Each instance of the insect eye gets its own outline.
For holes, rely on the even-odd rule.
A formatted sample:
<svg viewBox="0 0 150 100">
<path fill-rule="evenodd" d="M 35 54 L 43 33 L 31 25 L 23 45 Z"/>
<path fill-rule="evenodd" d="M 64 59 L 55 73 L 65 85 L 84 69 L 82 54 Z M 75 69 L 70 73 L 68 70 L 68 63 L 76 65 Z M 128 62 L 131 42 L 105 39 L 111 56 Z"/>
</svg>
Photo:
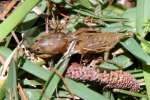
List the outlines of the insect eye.
<svg viewBox="0 0 150 100">
<path fill-rule="evenodd" d="M 38 42 L 38 40 L 35 40 L 35 42 Z"/>
<path fill-rule="evenodd" d="M 36 48 L 35 51 L 38 52 L 40 51 L 40 48 Z"/>
</svg>

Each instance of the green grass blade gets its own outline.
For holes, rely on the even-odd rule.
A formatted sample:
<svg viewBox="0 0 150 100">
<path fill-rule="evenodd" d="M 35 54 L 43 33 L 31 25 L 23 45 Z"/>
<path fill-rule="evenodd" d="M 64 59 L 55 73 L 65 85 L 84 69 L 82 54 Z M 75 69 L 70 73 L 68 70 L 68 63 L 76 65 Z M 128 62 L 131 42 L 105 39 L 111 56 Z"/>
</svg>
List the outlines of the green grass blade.
<svg viewBox="0 0 150 100">
<path fill-rule="evenodd" d="M 92 9 L 93 8 L 90 2 L 88 1 L 90 0 L 79 0 L 79 3 L 84 7 L 88 9 Z"/>
<path fill-rule="evenodd" d="M 124 47 L 136 57 L 140 60 L 149 65 L 150 65 L 150 61 L 149 63 L 150 59 L 150 55 L 149 57 L 143 50 L 136 40 L 132 38 L 130 38 L 125 41 L 120 43 L 124 46 Z"/>
<path fill-rule="evenodd" d="M 84 100 L 108 100 L 106 97 L 102 96 L 99 94 L 95 92 L 94 92 L 90 89 L 89 89 L 84 85 L 76 82 L 70 79 L 66 78 L 66 81 L 69 88 L 73 93 L 78 93 L 76 95 L 80 97 Z"/>
<path fill-rule="evenodd" d="M 121 43 L 124 47 L 136 57 L 145 63 L 147 65 L 143 66 L 144 71 L 143 69 L 143 73 L 146 84 L 147 91 L 148 95 L 149 100 L 150 98 L 150 86 L 149 82 L 150 72 L 150 65 L 149 67 L 150 63 L 149 60 L 150 62 L 150 56 L 147 55 L 140 46 L 135 39 L 131 38 L 127 40 L 126 41 Z"/>
<path fill-rule="evenodd" d="M 149 20 L 150 19 L 150 15 L 149 11 L 150 7 L 149 5 L 150 1 L 148 0 L 137 0 L 137 9 L 136 18 L 137 16 L 136 21 L 136 27 L 137 31 L 141 37 L 145 37 L 146 33 L 144 33 L 143 27 L 145 22 Z"/>
<path fill-rule="evenodd" d="M 138 0 L 137 2 L 137 6 L 136 19 L 136 30 L 140 35 L 140 36 L 144 37 L 146 35 L 142 34 L 143 32 L 142 25 L 143 27 L 144 21 L 144 1 L 146 0 Z"/>
<path fill-rule="evenodd" d="M 31 10 L 39 1 L 40 3 L 40 0 L 25 0 L 25 2 L 24 2 L 10 15 L 5 21 L 0 24 L 0 41 L 1 41 L 5 38 L 6 38 L 7 35 L 20 23 Z"/>
<path fill-rule="evenodd" d="M 150 54 L 150 41 L 148 41 L 144 39 L 142 40 L 141 41 L 141 45 L 144 51 L 148 54 Z"/>
<path fill-rule="evenodd" d="M 149 10 L 150 8 L 149 3 L 150 5 L 150 0 L 137 0 L 137 10 L 136 15 L 137 13 L 136 18 L 136 26 L 137 32 L 142 39 L 146 36 L 149 31 L 149 26 L 145 26 L 145 23 L 149 23 L 148 20 L 150 20 L 150 15 Z M 150 74 L 150 70 L 149 66 L 150 67 L 148 63 L 148 65 L 144 64 L 143 65 L 143 73 L 146 87 L 148 96 L 148 99 L 150 99 L 150 84 L 149 80 Z M 145 44 L 145 46 L 149 47 L 148 43 L 146 46 Z M 149 59 L 146 60 L 150 61 Z M 148 29 L 148 30 L 146 29 L 147 27 Z M 142 43 L 144 44 L 144 42 Z"/>
<path fill-rule="evenodd" d="M 149 99 L 150 99 L 150 80 L 149 82 L 150 74 L 150 66 L 146 65 L 143 65 L 143 72 L 144 78 L 146 85 L 147 94 Z"/>
<path fill-rule="evenodd" d="M 110 62 L 105 62 L 99 65 L 100 68 L 111 70 L 115 70 L 124 69 L 132 65 L 133 63 L 130 58 L 124 55 L 122 55 L 118 56 L 116 58 L 116 56 L 111 59 L 113 60 L 110 60 L 116 64 L 108 63 Z"/>
<path fill-rule="evenodd" d="M 21 30 L 21 33 L 29 29 L 35 24 L 39 17 L 40 16 L 32 12 L 30 12 L 25 18 L 21 24 L 21 26 L 20 24 L 17 28 L 17 32 L 18 30 L 20 32 Z M 46 8 L 46 1 L 45 0 L 41 0 L 41 1 L 37 6 L 40 10 L 42 14 L 45 10 Z"/>
<path fill-rule="evenodd" d="M 28 72 L 41 79 L 47 81 L 50 76 L 51 75 L 53 75 L 47 70 L 42 70 L 44 69 L 40 66 L 36 64 L 34 64 L 28 60 L 25 60 L 25 61 L 22 67 L 20 68 L 26 71 L 27 72 Z M 48 74 L 45 74 L 46 73 Z"/>
<path fill-rule="evenodd" d="M 53 94 L 56 89 L 58 84 L 60 81 L 60 77 L 59 76 L 55 74 L 50 81 L 49 79 L 48 82 L 47 82 L 44 90 L 44 94 L 41 96 L 40 100 L 44 100 L 44 96 L 51 98 Z M 57 70 L 61 73 L 64 73 L 65 70 L 68 65 L 70 58 L 70 57 L 65 58 L 67 59 L 63 59 L 65 60 L 60 66 L 59 70 Z M 50 76 L 50 78 L 51 78 L 51 77 Z"/>
<path fill-rule="evenodd" d="M 6 94 L 6 98 L 9 99 L 18 100 L 18 96 L 17 87 L 17 81 L 16 72 L 16 68 L 15 63 L 12 63 L 10 66 L 8 74 L 8 78 L 6 82 L 6 86 L 8 94 Z"/>
<path fill-rule="evenodd" d="M 29 88 L 24 88 L 25 95 L 27 96 L 27 100 L 38 100 L 39 98 L 40 93 L 41 95 L 41 90 L 39 89 L 29 89 L 31 88 L 27 89 Z M 46 100 L 46 98 L 44 99 Z"/>
</svg>

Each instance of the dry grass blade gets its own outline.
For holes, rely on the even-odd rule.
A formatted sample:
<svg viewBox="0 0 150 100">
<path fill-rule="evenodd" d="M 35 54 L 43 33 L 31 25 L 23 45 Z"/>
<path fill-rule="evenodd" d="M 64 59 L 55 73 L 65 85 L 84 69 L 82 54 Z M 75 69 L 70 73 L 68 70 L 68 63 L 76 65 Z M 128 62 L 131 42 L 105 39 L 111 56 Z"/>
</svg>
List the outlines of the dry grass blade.
<svg viewBox="0 0 150 100">
<path fill-rule="evenodd" d="M 5 75 L 7 72 L 9 68 L 9 65 L 11 61 L 12 60 L 15 53 L 17 52 L 19 45 L 18 45 L 9 56 L 6 60 L 4 64 L 2 66 L 1 70 L 0 77 L 5 76 Z M 20 43 L 21 45 L 21 42 Z"/>
<path fill-rule="evenodd" d="M 20 42 L 14 31 L 11 32 L 17 44 L 19 45 Z"/>
<path fill-rule="evenodd" d="M 2 14 L 0 16 L 1 19 L 5 19 L 5 18 L 7 15 L 12 9 L 16 4 L 17 2 L 17 0 L 12 0 L 7 6 L 4 10 Z"/>
<path fill-rule="evenodd" d="M 5 62 L 5 57 L 4 59 L 3 55 L 0 54 L 0 62 L 3 66 Z"/>
</svg>

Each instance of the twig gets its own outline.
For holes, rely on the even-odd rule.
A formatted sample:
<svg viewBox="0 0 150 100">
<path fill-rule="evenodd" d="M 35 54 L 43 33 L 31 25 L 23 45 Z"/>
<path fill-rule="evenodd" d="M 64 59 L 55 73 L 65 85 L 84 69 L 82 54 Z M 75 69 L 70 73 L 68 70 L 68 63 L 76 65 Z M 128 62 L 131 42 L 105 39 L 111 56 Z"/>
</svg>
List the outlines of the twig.
<svg viewBox="0 0 150 100">
<path fill-rule="evenodd" d="M 74 49 L 76 45 L 77 41 L 75 40 L 73 40 L 70 44 L 67 50 L 64 55 L 64 56 L 68 55 L 69 56 L 73 54 L 74 53 Z"/>
<path fill-rule="evenodd" d="M 45 19 L 45 32 L 48 33 L 49 33 L 49 22 L 50 24 L 49 19 L 50 11 L 49 13 L 50 9 L 50 1 L 48 0 L 46 0 L 47 9 Z"/>
<path fill-rule="evenodd" d="M 18 83 L 17 87 L 18 87 L 20 97 L 21 95 L 21 100 L 27 100 L 27 98 L 20 84 Z"/>
<path fill-rule="evenodd" d="M 59 66 L 64 60 L 64 59 L 69 57 L 74 53 L 74 49 L 77 41 L 75 40 L 71 42 L 67 50 L 57 64 L 56 64 L 55 68 L 56 70 Z"/>
<path fill-rule="evenodd" d="M 64 17 L 65 20 L 69 20 L 70 17 L 62 13 L 59 14 Z"/>
<path fill-rule="evenodd" d="M 14 31 L 11 32 L 13 37 L 18 45 L 20 42 Z"/>
<path fill-rule="evenodd" d="M 45 18 L 45 32 L 48 33 L 49 33 L 49 20 L 48 16 L 49 18 L 48 14 Z"/>
</svg>

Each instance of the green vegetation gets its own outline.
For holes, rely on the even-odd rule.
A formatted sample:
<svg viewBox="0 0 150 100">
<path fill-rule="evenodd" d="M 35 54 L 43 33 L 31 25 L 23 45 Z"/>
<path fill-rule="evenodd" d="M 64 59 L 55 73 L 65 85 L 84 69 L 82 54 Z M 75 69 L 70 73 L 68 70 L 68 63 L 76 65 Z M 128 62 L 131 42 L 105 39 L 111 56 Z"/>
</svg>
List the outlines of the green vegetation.
<svg viewBox="0 0 150 100">
<path fill-rule="evenodd" d="M 150 100 L 150 54 L 150 40 L 149 36 L 150 28 L 150 17 L 149 8 L 150 0 L 133 0 L 136 6 L 132 7 L 126 7 L 126 5 L 122 5 L 115 2 L 110 3 L 111 0 L 24 0 L 24 2 L 20 2 L 11 13 L 8 14 L 7 18 L 0 22 L 0 60 L 1 64 L 0 73 L 0 100 L 10 100 L 8 99 L 17 100 L 46 100 L 50 99 L 53 100 L 57 99 L 64 100 L 73 96 L 74 94 L 76 99 L 91 100 Z M 101 87 L 103 86 L 96 86 L 95 83 L 85 82 L 73 80 L 63 76 L 69 64 L 69 62 L 72 56 L 68 53 L 60 57 L 58 61 L 53 61 L 50 58 L 45 60 L 39 58 L 38 60 L 32 56 L 29 49 L 28 49 L 38 36 L 45 33 L 45 31 L 49 30 L 62 31 L 68 35 L 69 33 L 77 31 L 78 29 L 83 27 L 87 27 L 92 28 L 106 32 L 113 32 L 124 33 L 131 32 L 135 35 L 127 39 L 119 42 L 115 48 L 113 48 L 115 52 L 120 48 L 124 52 L 114 56 L 111 51 L 110 55 L 113 55 L 111 61 L 115 62 L 115 64 L 109 62 L 105 62 L 98 65 L 99 68 L 108 71 L 113 70 L 122 70 L 127 72 L 133 75 L 140 85 L 140 89 L 138 93 L 129 90 L 117 89 L 106 90 Z M 51 71 L 48 65 L 52 64 L 56 71 Z M 48 17 L 49 24 L 45 23 Z M 19 38 L 19 43 L 16 42 Z M 36 59 L 38 61 L 33 61 Z"/>
</svg>

